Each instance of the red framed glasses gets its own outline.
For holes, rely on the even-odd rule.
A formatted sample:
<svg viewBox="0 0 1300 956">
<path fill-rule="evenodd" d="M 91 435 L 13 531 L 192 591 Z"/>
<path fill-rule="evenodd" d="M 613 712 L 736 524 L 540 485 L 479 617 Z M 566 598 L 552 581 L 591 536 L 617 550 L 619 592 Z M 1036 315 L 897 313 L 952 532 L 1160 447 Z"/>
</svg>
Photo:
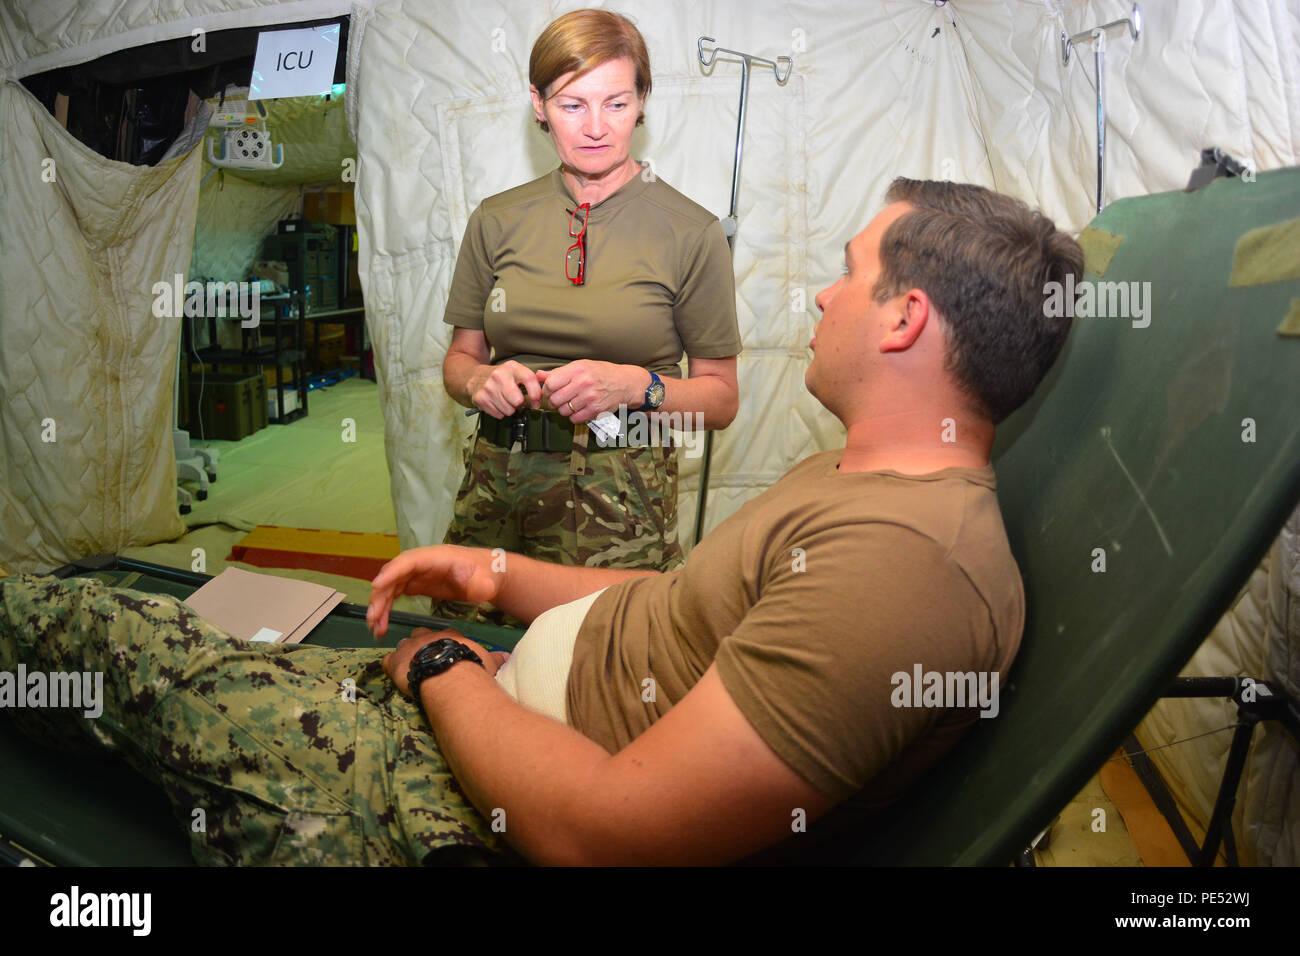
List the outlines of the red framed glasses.
<svg viewBox="0 0 1300 956">
<path fill-rule="evenodd" d="M 565 263 L 565 276 L 575 285 L 584 285 L 585 261 L 585 237 L 590 207 L 590 203 L 581 203 L 572 212 L 569 228 L 569 236 L 575 240 L 566 250 Z"/>
</svg>

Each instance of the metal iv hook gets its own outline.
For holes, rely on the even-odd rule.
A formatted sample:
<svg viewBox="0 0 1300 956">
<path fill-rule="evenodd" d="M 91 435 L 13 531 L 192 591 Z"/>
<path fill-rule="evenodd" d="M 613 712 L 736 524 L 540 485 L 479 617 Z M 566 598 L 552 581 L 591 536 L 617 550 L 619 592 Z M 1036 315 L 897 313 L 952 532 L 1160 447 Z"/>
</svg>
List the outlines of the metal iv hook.
<svg viewBox="0 0 1300 956">
<path fill-rule="evenodd" d="M 704 42 L 717 43 L 713 37 L 700 36 L 697 42 L 700 63 L 705 67 L 711 67 L 718 53 L 729 54 L 740 58 L 748 63 L 772 66 L 777 85 L 784 85 L 789 78 L 792 68 L 792 58 L 785 56 L 780 56 L 774 61 L 725 48 L 715 47 L 709 51 L 707 57 L 704 48 Z"/>
<path fill-rule="evenodd" d="M 1068 65 L 1071 51 L 1076 41 L 1092 37 L 1098 37 L 1110 29 L 1117 26 L 1127 26 L 1133 40 L 1137 41 L 1140 37 L 1142 25 L 1142 18 L 1138 3 L 1133 3 L 1131 18 L 1121 18 L 1102 25 L 1085 30 L 1068 37 L 1062 30 L 1060 37 L 1063 65 Z"/>
</svg>

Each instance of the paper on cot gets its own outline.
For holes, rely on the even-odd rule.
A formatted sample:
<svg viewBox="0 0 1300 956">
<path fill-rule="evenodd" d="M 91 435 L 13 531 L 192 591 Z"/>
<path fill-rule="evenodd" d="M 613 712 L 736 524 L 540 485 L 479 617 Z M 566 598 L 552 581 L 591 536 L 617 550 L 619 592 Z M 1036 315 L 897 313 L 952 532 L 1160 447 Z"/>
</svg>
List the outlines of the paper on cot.
<svg viewBox="0 0 1300 956">
<path fill-rule="evenodd" d="M 205 619 L 237 638 L 259 642 L 298 643 L 344 599 L 344 594 L 327 586 L 232 568 L 227 568 L 195 592 L 184 602 Z"/>
</svg>

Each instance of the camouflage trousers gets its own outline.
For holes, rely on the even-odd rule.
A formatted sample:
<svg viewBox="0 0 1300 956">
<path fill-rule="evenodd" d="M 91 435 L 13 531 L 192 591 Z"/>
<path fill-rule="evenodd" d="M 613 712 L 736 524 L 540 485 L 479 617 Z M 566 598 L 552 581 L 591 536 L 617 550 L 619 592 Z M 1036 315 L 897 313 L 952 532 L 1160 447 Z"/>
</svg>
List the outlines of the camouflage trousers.
<svg viewBox="0 0 1300 956">
<path fill-rule="evenodd" d="M 677 528 L 678 449 L 660 446 L 599 449 L 576 449 L 572 452 L 526 452 L 502 448 L 476 435 L 444 543 L 505 550 L 564 565 L 674 571 L 685 563 Z M 511 626 L 523 626 L 497 612 L 451 602 L 434 602 L 433 614 L 450 618 L 468 618 Z"/>
<path fill-rule="evenodd" d="M 24 732 L 49 746 L 67 750 L 104 749 L 116 753 L 164 789 L 198 863 L 225 865 L 403 865 L 517 863 L 522 861 L 468 802 L 439 751 L 424 715 L 383 673 L 381 649 L 334 649 L 305 645 L 255 644 L 230 637 L 170 597 L 107 587 L 94 580 L 23 575 L 0 583 L 0 670 L 55 673 L 103 673 L 102 715 L 90 719 L 77 709 L 31 708 L 6 710 Z"/>
</svg>

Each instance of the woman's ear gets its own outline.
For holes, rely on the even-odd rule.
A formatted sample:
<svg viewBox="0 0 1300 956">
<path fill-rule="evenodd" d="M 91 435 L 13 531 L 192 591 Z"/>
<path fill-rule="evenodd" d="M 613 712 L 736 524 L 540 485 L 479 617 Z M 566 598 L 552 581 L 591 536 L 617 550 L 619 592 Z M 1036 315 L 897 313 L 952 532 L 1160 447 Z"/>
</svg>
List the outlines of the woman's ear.
<svg viewBox="0 0 1300 956">
<path fill-rule="evenodd" d="M 535 86 L 530 85 L 529 90 L 532 103 L 536 119 L 545 125 L 546 119 L 543 107 L 543 98 Z"/>
</svg>

